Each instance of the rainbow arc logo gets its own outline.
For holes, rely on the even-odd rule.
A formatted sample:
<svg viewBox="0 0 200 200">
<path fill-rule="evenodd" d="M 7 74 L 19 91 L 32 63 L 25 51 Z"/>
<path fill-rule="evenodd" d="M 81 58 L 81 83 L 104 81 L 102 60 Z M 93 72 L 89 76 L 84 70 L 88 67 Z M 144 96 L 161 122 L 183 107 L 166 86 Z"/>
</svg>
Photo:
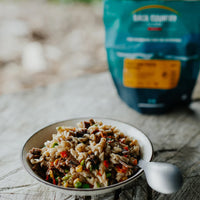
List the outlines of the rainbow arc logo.
<svg viewBox="0 0 200 200">
<path fill-rule="evenodd" d="M 170 11 L 178 15 L 179 13 L 179 12 L 172 8 L 166 6 L 160 5 L 147 5 L 149 6 L 144 6 L 137 9 L 132 12 L 132 14 L 134 14 L 140 11 L 148 9 L 162 9 Z"/>
</svg>

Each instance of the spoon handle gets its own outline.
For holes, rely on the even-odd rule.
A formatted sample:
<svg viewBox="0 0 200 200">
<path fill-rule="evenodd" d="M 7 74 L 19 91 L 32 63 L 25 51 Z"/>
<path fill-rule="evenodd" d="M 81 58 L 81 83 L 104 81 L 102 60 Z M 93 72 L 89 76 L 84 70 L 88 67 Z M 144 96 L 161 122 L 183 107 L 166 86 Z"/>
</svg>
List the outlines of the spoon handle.
<svg viewBox="0 0 200 200">
<path fill-rule="evenodd" d="M 149 162 L 146 161 L 142 159 L 140 159 L 138 163 L 138 166 L 143 169 L 147 167 L 145 166 L 147 166 Z"/>
</svg>

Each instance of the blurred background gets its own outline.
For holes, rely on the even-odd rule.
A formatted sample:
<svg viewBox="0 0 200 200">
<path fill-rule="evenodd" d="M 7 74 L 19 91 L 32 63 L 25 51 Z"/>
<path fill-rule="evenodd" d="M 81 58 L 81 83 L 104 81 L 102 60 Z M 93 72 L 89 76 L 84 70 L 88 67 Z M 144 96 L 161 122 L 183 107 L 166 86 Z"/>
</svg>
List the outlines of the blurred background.
<svg viewBox="0 0 200 200">
<path fill-rule="evenodd" d="M 103 1 L 99 0 L 0 0 L 0 88 L 0 94 L 11 93 L 25 90 L 40 86 L 44 86 L 88 74 L 92 74 L 107 71 L 107 65 L 106 54 L 104 46 L 104 27 L 102 18 L 103 14 Z M 194 98 L 200 94 L 200 88 L 196 87 L 194 94 Z M 197 84 L 199 86 L 200 79 Z"/>
<path fill-rule="evenodd" d="M 0 1 L 0 88 L 0 94 L 11 93 L 21 91 L 39 86 L 43 86 L 70 79 L 87 74 L 102 72 L 107 70 L 106 55 L 104 47 L 104 29 L 102 20 L 103 10 L 102 1 L 96 0 L 8 0 Z"/>
</svg>

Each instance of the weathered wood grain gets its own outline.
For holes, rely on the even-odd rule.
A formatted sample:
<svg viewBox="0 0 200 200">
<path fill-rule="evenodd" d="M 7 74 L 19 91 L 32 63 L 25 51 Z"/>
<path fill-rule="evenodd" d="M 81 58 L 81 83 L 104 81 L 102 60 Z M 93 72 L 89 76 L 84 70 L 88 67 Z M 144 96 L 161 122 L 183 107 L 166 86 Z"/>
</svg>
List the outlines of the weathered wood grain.
<svg viewBox="0 0 200 200">
<path fill-rule="evenodd" d="M 91 199 L 117 199 L 124 200 L 128 199 L 145 200 L 160 200 L 164 199 L 168 200 L 196 200 L 200 199 L 200 102 L 193 103 L 189 108 L 178 108 L 164 115 L 157 116 L 149 115 L 142 115 L 136 112 L 123 103 L 117 95 L 109 74 L 107 72 L 90 77 L 83 77 L 72 81 L 50 86 L 46 88 L 39 88 L 21 93 L 11 94 L 0 96 L 0 124 L 1 130 L 0 134 L 1 138 L 0 157 L 0 199 L 25 200 L 45 199 L 54 200 L 71 200 L 76 198 L 60 192 L 56 192 L 40 184 L 27 174 L 23 168 L 20 159 L 20 155 L 24 142 L 37 130 L 53 122 L 70 118 L 85 116 L 100 116 L 113 118 L 127 122 L 132 124 L 147 134 L 152 141 L 155 152 L 155 161 L 169 162 L 177 165 L 183 173 L 184 179 L 184 184 L 181 190 L 174 194 L 170 195 L 163 195 L 151 190 L 147 185 L 144 175 L 127 188 L 122 188 L 121 192 L 98 197 L 94 197 Z"/>
</svg>

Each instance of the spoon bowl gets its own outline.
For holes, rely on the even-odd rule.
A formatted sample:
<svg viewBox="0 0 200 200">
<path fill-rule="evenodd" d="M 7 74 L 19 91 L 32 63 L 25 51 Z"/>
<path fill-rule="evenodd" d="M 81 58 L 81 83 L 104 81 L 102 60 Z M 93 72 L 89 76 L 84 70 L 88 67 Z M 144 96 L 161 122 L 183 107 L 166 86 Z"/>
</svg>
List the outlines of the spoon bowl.
<svg viewBox="0 0 200 200">
<path fill-rule="evenodd" d="M 183 182 L 182 175 L 179 169 L 174 165 L 168 163 L 156 162 L 148 162 L 141 159 L 138 164 L 139 167 L 143 169 L 146 176 L 147 181 L 150 187 L 158 192 L 165 194 L 169 194 L 173 193 L 177 191 L 181 188 Z"/>
</svg>

